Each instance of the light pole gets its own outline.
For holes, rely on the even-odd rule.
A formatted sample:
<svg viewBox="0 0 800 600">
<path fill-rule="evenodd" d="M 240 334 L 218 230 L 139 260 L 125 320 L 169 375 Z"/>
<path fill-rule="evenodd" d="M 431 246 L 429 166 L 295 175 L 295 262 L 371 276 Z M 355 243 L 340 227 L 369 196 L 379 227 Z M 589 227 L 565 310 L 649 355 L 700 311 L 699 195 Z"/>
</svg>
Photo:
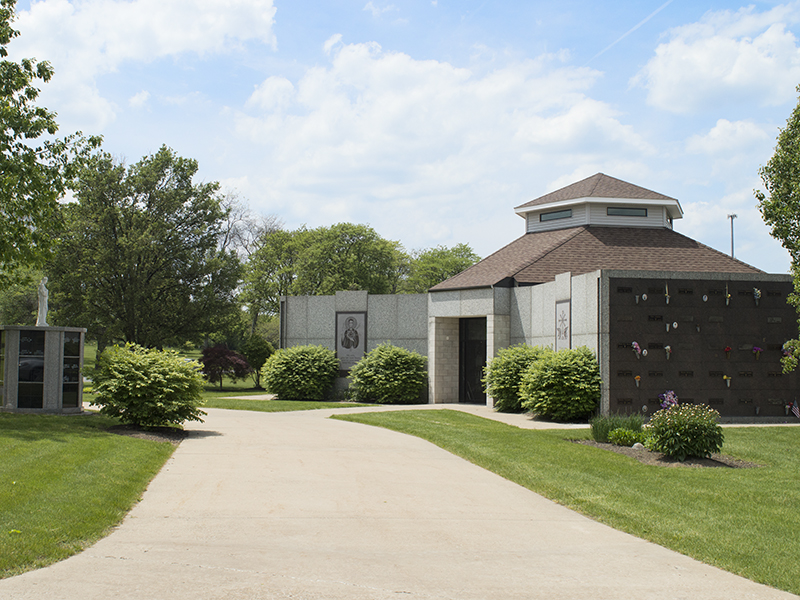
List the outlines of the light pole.
<svg viewBox="0 0 800 600">
<path fill-rule="evenodd" d="M 731 223 L 731 258 L 734 258 L 734 219 L 738 217 L 737 216 L 736 214 L 729 214 L 728 217 L 730 219 Z"/>
</svg>

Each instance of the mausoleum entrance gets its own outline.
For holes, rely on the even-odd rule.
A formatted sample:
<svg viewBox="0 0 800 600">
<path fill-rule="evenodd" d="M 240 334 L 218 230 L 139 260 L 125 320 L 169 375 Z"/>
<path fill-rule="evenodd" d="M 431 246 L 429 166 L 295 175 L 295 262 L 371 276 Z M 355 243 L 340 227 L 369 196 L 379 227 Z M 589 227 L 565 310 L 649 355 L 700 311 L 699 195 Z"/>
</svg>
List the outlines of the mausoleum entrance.
<svg viewBox="0 0 800 600">
<path fill-rule="evenodd" d="M 459 318 L 459 402 L 485 404 L 486 398 L 481 381 L 487 357 L 487 318 L 483 317 Z"/>
</svg>

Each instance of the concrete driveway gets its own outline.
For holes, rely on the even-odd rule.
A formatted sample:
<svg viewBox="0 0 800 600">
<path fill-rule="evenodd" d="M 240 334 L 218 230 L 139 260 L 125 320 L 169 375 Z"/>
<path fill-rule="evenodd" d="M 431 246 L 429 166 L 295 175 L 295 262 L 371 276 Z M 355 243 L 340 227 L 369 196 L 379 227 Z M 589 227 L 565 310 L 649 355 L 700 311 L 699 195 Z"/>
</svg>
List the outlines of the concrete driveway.
<svg viewBox="0 0 800 600">
<path fill-rule="evenodd" d="M 209 409 L 205 424 L 191 424 L 192 435 L 184 441 L 119 528 L 85 552 L 47 568 L 0 581 L 0 598 L 17 600 L 232 599 L 451 599 L 636 599 L 785 599 L 798 597 L 762 586 L 596 523 L 421 440 L 379 428 L 326 419 L 333 411 L 261 413 Z"/>
</svg>

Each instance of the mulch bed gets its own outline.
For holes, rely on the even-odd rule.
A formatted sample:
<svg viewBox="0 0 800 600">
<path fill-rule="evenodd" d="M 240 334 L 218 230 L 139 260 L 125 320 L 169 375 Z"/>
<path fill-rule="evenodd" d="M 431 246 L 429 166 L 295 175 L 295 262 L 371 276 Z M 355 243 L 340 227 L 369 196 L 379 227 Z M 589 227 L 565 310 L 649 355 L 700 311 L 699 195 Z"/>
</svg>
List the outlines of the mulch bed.
<svg viewBox="0 0 800 600">
<path fill-rule="evenodd" d="M 667 467 L 720 468 L 756 468 L 760 465 L 736 459 L 729 456 L 713 453 L 711 458 L 688 458 L 683 462 L 667 457 L 662 453 L 652 451 L 645 449 L 635 449 L 631 447 L 621 446 L 608 443 L 601 443 L 590 440 L 575 440 L 576 443 L 592 446 L 628 456 L 644 464 Z"/>
<path fill-rule="evenodd" d="M 169 442 L 176 446 L 182 441 L 188 437 L 189 431 L 174 428 L 166 427 L 143 428 L 131 425 L 117 425 L 108 429 L 111 433 L 153 441 L 164 442 Z"/>
</svg>

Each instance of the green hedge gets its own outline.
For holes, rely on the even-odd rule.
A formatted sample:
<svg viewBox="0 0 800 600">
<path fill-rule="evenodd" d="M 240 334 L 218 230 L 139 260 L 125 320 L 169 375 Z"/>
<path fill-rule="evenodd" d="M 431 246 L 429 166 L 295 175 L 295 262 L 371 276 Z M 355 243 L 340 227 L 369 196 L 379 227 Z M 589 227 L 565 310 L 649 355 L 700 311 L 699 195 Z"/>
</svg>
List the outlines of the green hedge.
<svg viewBox="0 0 800 600">
<path fill-rule="evenodd" d="M 107 348 L 98 358 L 93 377 L 94 404 L 101 406 L 100 413 L 118 418 L 124 423 L 145 427 L 180 426 L 187 420 L 201 421 L 205 413 L 200 409 L 205 382 L 200 371 L 200 365 L 194 361 L 188 361 L 173 350 L 160 351 L 130 344 L 123 347 L 115 346 Z"/>
<path fill-rule="evenodd" d="M 418 353 L 385 343 L 367 353 L 350 371 L 350 395 L 354 400 L 363 402 L 410 404 L 422 402 L 421 396 L 427 381 L 426 358 Z"/>
<path fill-rule="evenodd" d="M 483 382 L 484 390 L 494 401 L 494 409 L 501 412 L 518 413 L 523 411 L 520 387 L 523 373 L 546 353 L 542 347 L 519 344 L 499 351 L 497 355 L 485 366 Z"/>
<path fill-rule="evenodd" d="M 283 400 L 322 400 L 333 385 L 338 374 L 339 362 L 333 351 L 322 346 L 307 345 L 278 350 L 267 359 L 262 368 L 261 377 L 266 390 Z"/>
<path fill-rule="evenodd" d="M 598 365 L 594 352 L 586 347 L 556 351 L 546 350 L 540 359 L 534 363 L 525 371 L 520 388 L 524 408 L 544 418 L 562 422 L 585 419 L 596 410 L 600 399 L 600 386 L 601 382 Z"/>
</svg>

